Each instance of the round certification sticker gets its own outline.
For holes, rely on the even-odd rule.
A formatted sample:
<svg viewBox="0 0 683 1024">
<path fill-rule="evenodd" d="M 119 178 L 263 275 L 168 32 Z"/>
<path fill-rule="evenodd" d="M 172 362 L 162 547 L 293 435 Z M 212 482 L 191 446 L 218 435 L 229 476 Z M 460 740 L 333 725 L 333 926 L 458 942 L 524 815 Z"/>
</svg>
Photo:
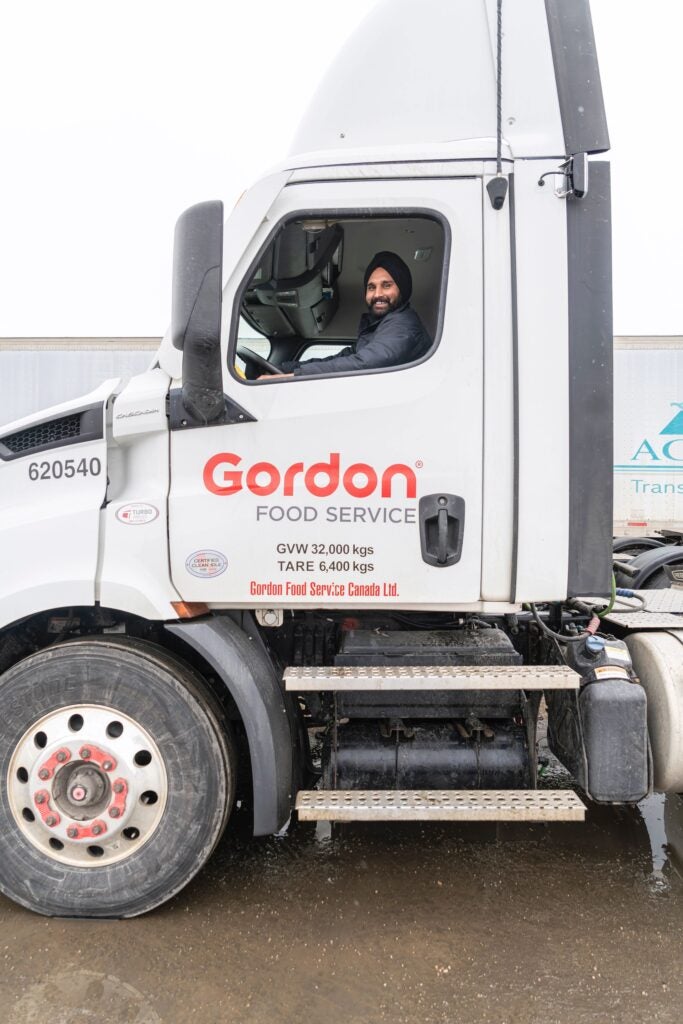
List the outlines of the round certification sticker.
<svg viewBox="0 0 683 1024">
<path fill-rule="evenodd" d="M 215 550 L 200 550 L 193 553 L 186 559 L 185 566 L 187 571 L 194 576 L 200 578 L 211 578 L 220 575 L 227 569 L 228 561 L 225 555 Z"/>
</svg>

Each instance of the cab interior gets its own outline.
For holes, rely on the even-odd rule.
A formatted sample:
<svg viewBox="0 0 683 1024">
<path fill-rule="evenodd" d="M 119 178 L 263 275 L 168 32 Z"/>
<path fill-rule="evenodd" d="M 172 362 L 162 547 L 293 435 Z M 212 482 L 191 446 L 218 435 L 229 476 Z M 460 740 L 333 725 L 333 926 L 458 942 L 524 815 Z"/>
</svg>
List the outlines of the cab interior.
<svg viewBox="0 0 683 1024">
<path fill-rule="evenodd" d="M 410 301 L 433 340 L 437 338 L 446 250 L 444 226 L 436 217 L 400 215 L 366 218 L 304 217 L 286 222 L 271 240 L 241 291 L 238 335 L 236 339 L 234 365 L 239 376 L 253 382 L 263 374 L 275 374 L 284 361 L 313 359 L 336 354 L 344 348 L 355 344 L 361 315 L 366 311 L 363 280 L 365 269 L 376 252 L 390 250 L 400 255 L 410 269 L 414 287 Z"/>
</svg>

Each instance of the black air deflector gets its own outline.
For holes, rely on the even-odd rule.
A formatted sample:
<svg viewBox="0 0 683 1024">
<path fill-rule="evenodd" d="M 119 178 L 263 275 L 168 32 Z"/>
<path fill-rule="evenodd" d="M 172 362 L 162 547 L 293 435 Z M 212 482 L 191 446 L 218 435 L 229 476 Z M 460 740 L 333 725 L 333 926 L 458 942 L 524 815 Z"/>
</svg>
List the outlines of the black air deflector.
<svg viewBox="0 0 683 1024">
<path fill-rule="evenodd" d="M 569 354 L 569 400 L 570 422 L 569 476 L 570 492 L 569 521 L 568 596 L 609 593 L 612 578 L 613 416 L 612 376 L 613 345 L 611 261 L 610 176 L 609 163 L 595 160 L 591 164 L 591 188 L 584 199 L 567 201 L 567 217 L 569 307 L 568 328 Z"/>
<path fill-rule="evenodd" d="M 26 427 L 21 430 L 0 437 L 0 460 L 8 461 L 78 443 L 101 439 L 103 435 L 103 404 L 96 404 L 63 416 L 52 418 Z"/>
<path fill-rule="evenodd" d="M 545 0 L 547 17 L 564 138 L 566 154 L 599 153 L 609 149 L 610 145 L 590 9 L 588 0 Z"/>
</svg>

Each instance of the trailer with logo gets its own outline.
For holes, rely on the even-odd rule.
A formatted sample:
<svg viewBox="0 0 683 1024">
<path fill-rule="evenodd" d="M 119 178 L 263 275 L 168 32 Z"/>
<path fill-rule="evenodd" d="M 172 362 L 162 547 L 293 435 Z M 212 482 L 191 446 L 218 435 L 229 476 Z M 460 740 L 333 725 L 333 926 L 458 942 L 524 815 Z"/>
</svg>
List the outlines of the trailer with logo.
<svg viewBox="0 0 683 1024">
<path fill-rule="evenodd" d="M 672 573 L 679 574 L 683 565 L 683 477 L 683 337 L 616 338 L 614 370 L 615 399 L 614 484 L 615 554 L 618 580 L 624 585 L 651 588 L 671 585 Z"/>
<path fill-rule="evenodd" d="M 96 917 L 135 916 L 169 899 L 205 864 L 239 802 L 251 813 L 256 836 L 281 832 L 295 821 L 578 820 L 587 802 L 632 804 L 651 792 L 683 789 L 680 615 L 641 610 L 642 600 L 612 594 L 612 358 L 609 147 L 588 3 L 518 0 L 503 10 L 491 0 L 385 0 L 334 62 L 300 129 L 292 156 L 248 191 L 224 225 L 221 202 L 210 200 L 183 213 L 176 228 L 172 321 L 151 369 L 6 426 L 0 432 L 0 890 L 38 913 Z M 409 300 L 430 340 L 420 356 L 368 367 L 355 358 L 358 317 L 369 300 L 373 329 L 405 312 Z M 544 788 L 538 774 L 537 720 L 545 696 L 550 746 L 574 781 L 563 790 Z M 366 269 L 374 253 L 395 254 L 410 268 L 401 285 L 376 261 L 386 298 L 376 301 Z M 381 118 L 369 117 L 366 97 L 394 82 Z M 311 362 L 343 351 L 354 364 Z M 245 345 L 246 327 L 260 340 Z"/>
</svg>

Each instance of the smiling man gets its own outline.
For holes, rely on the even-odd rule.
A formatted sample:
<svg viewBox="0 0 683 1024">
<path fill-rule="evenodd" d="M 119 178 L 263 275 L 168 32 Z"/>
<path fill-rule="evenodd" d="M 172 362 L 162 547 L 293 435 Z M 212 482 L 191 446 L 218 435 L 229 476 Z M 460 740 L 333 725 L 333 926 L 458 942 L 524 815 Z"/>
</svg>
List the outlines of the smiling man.
<svg viewBox="0 0 683 1024">
<path fill-rule="evenodd" d="M 361 318 L 355 347 L 349 346 L 337 355 L 302 362 L 292 361 L 282 364 L 283 375 L 298 376 L 372 369 L 394 366 L 414 361 L 424 355 L 431 346 L 431 340 L 420 319 L 408 302 L 412 293 L 412 276 L 406 263 L 395 252 L 383 251 L 376 254 L 366 268 L 364 277 L 365 299 L 368 310 Z"/>
</svg>

